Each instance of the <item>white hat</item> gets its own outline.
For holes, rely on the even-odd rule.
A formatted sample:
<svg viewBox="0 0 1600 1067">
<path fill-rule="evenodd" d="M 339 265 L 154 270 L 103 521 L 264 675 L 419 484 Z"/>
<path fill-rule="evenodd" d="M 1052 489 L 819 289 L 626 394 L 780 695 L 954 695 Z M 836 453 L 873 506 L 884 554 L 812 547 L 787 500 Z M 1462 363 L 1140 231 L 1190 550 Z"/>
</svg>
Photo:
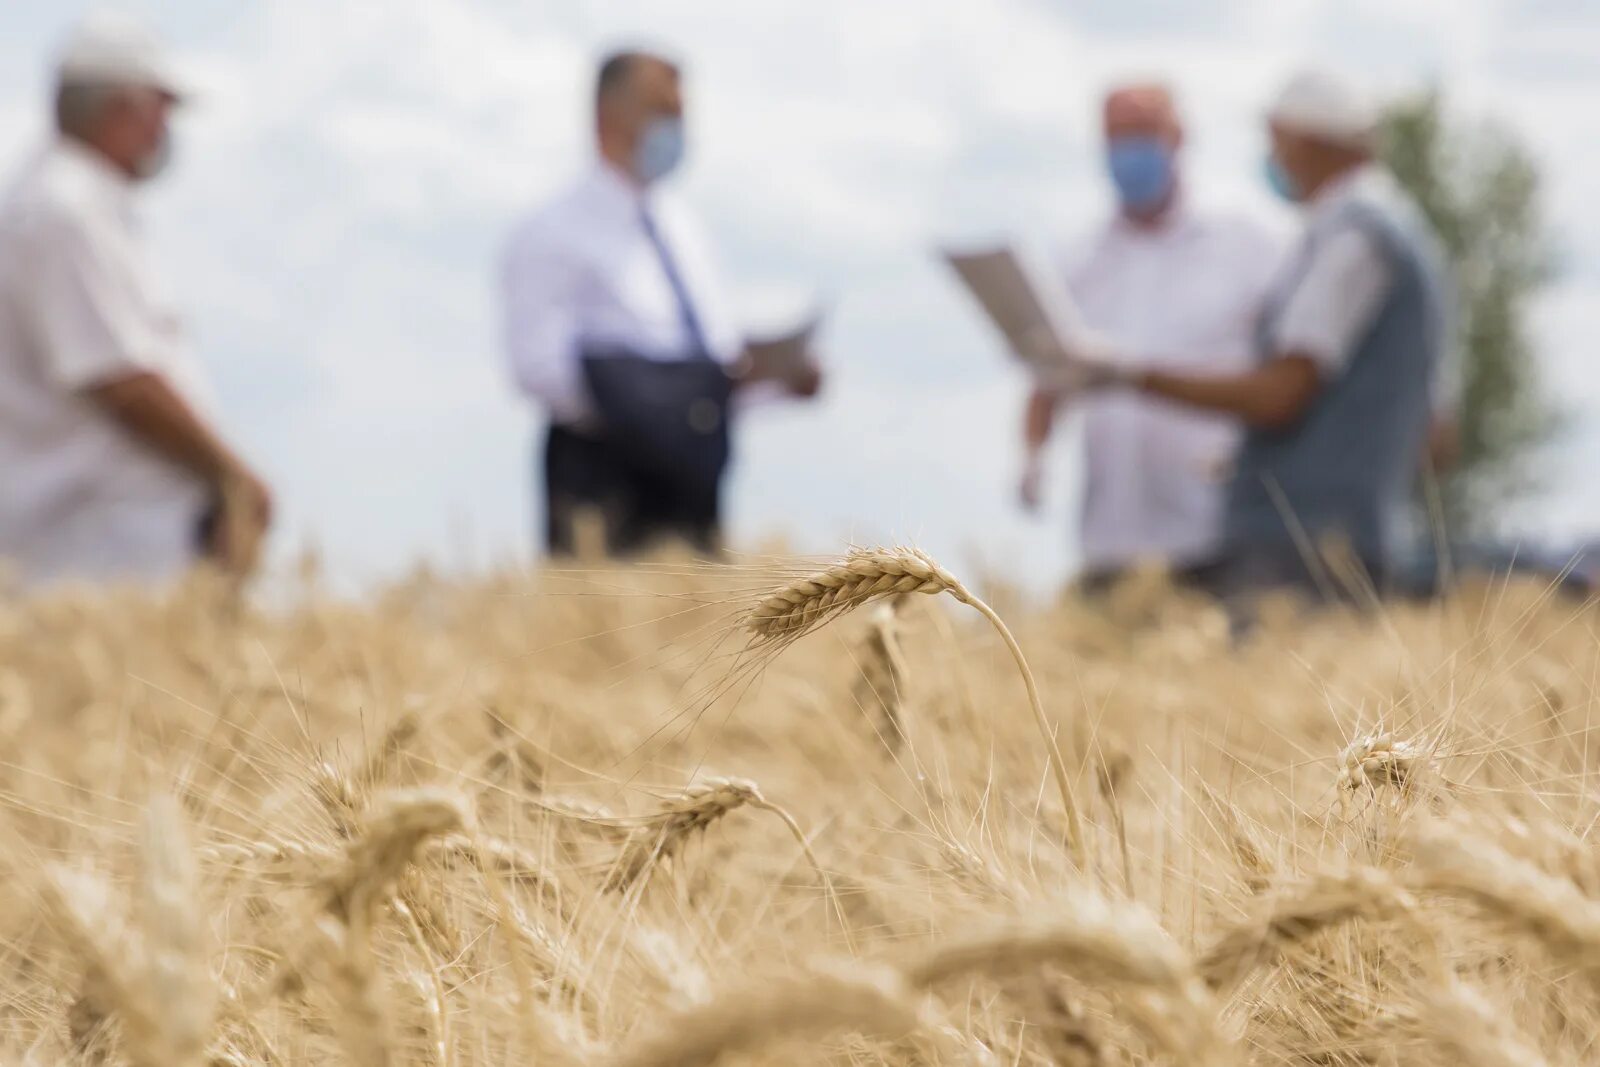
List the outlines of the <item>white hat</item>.
<svg viewBox="0 0 1600 1067">
<path fill-rule="evenodd" d="M 1376 135 L 1379 123 L 1379 110 L 1372 96 L 1358 83 L 1335 72 L 1320 68 L 1308 68 L 1296 73 L 1281 89 L 1268 111 L 1268 120 L 1291 131 L 1340 145 L 1355 148 L 1369 148 Z"/>
<path fill-rule="evenodd" d="M 113 12 L 95 12 L 82 20 L 69 35 L 58 57 L 57 76 L 60 84 L 152 87 L 181 98 L 188 94 L 187 87 L 172 66 L 164 48 L 146 27 L 134 20 Z"/>
</svg>

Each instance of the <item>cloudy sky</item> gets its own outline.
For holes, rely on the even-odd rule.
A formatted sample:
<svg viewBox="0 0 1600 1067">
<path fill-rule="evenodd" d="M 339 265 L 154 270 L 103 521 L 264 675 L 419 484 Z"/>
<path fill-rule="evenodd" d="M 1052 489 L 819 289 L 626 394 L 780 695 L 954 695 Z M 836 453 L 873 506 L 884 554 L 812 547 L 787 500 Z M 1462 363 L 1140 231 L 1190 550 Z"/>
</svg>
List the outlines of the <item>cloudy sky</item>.
<svg viewBox="0 0 1600 1067">
<path fill-rule="evenodd" d="M 1564 275 L 1539 304 L 1536 325 L 1549 386 L 1589 419 L 1572 436 L 1549 496 L 1522 521 L 1562 531 L 1600 527 L 1600 493 L 1585 462 L 1600 446 L 1600 376 L 1591 371 L 1600 319 L 1600 3 L 1589 0 L 871 0 L 283 0 L 219 4 L 198 0 L 126 0 L 179 48 L 206 95 L 181 121 L 180 166 L 150 197 L 150 232 L 217 383 L 229 425 L 280 490 L 282 549 L 314 540 L 337 573 L 356 580 L 394 572 L 422 555 L 448 567 L 527 557 L 531 545 L 533 416 L 508 390 L 497 343 L 494 260 L 510 223 L 589 160 L 585 103 L 594 57 L 608 45 L 641 41 L 667 45 L 689 64 L 694 153 L 681 183 L 716 237 L 742 312 L 752 327 L 780 324 L 820 300 L 833 309 L 824 341 L 833 378 L 824 403 L 752 414 L 743 429 L 732 503 L 734 537 L 750 546 L 781 534 L 796 548 L 826 552 L 847 541 L 912 540 L 963 565 L 1053 581 L 1071 567 L 1072 442 L 1056 453 L 1050 513 L 1029 521 L 1012 506 L 1023 382 L 928 252 L 942 239 L 1011 233 L 1035 242 L 1072 240 L 1106 210 L 1094 135 L 1097 94 L 1118 76 L 1160 74 L 1178 87 L 1191 123 L 1190 179 L 1203 199 L 1269 209 L 1259 188 L 1260 104 L 1290 66 L 1309 57 L 1351 66 L 1392 91 L 1438 83 L 1460 111 L 1512 125 L 1544 166 Z M 0 5 L 0 160 L 14 168 L 43 136 L 47 58 L 83 4 L 26 0 Z"/>
</svg>

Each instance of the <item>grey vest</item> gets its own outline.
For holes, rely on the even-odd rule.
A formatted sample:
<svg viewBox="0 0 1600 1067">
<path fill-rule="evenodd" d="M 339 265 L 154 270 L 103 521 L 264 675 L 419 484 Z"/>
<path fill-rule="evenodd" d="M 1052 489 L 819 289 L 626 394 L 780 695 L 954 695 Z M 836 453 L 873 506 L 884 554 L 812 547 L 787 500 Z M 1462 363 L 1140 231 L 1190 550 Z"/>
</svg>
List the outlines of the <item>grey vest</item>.
<svg viewBox="0 0 1600 1067">
<path fill-rule="evenodd" d="M 1430 389 L 1446 338 L 1446 279 L 1436 240 L 1419 211 L 1408 201 L 1396 204 L 1358 194 L 1308 232 L 1284 282 L 1263 311 L 1259 340 L 1263 359 L 1275 357 L 1270 341 L 1277 319 L 1305 273 L 1319 243 L 1349 227 L 1359 227 L 1374 238 L 1388 262 L 1392 278 L 1389 292 L 1342 374 L 1324 384 L 1301 419 L 1283 431 L 1249 430 L 1241 447 L 1227 498 L 1224 535 L 1229 554 L 1294 551 L 1300 530 L 1315 544 L 1330 535 L 1346 538 L 1371 573 L 1382 576 L 1389 567 L 1396 522 L 1403 513 L 1425 445 L 1430 412 Z"/>
</svg>

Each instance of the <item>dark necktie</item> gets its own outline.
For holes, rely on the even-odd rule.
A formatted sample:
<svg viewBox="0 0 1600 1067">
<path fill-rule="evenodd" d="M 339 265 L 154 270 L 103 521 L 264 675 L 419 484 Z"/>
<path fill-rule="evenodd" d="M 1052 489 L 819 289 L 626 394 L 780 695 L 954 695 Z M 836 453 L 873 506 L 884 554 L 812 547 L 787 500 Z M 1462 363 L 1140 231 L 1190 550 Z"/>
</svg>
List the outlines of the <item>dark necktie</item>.
<svg viewBox="0 0 1600 1067">
<path fill-rule="evenodd" d="M 655 249 L 663 271 L 676 300 L 680 317 L 695 353 L 701 355 L 709 355 L 710 351 L 699 319 L 677 266 L 648 209 L 641 208 L 640 216 L 642 228 Z"/>
</svg>

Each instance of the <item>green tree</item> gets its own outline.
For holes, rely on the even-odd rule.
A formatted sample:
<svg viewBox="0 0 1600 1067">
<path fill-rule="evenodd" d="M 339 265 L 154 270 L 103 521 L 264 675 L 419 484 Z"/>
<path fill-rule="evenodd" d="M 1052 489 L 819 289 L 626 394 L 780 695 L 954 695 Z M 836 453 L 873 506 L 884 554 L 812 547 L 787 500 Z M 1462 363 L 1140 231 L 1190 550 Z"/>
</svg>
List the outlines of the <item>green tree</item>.
<svg viewBox="0 0 1600 1067">
<path fill-rule="evenodd" d="M 1383 157 L 1432 222 L 1453 265 L 1456 289 L 1456 363 L 1448 369 L 1458 388 L 1459 461 L 1439 485 L 1446 527 L 1454 534 L 1491 530 L 1507 505 L 1540 487 L 1530 461 L 1557 430 L 1563 416 L 1541 391 L 1528 324 L 1528 302 L 1553 274 L 1554 256 L 1541 214 L 1539 173 L 1533 160 L 1509 130 L 1496 124 L 1458 120 L 1448 114 L 1437 91 L 1397 103 L 1386 115 Z"/>
</svg>

